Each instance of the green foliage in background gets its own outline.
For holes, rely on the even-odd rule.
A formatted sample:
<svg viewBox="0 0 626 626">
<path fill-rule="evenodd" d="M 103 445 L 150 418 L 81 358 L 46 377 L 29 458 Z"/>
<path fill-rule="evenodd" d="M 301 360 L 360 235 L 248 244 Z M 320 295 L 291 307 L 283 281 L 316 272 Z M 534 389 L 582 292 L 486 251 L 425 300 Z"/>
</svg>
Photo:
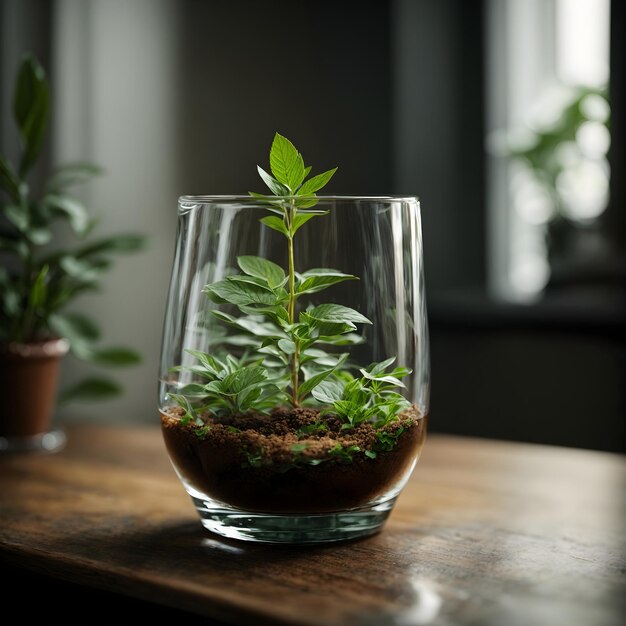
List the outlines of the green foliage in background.
<svg viewBox="0 0 626 626">
<path fill-rule="evenodd" d="M 570 146 L 578 159 L 583 157 L 577 134 L 584 124 L 591 121 L 601 122 L 610 132 L 610 112 L 607 90 L 587 87 L 576 87 L 572 92 L 570 101 L 564 105 L 557 118 L 551 123 L 539 129 L 532 130 L 530 139 L 526 141 L 527 145 L 521 147 L 514 144 L 506 151 L 507 156 L 520 160 L 526 165 L 536 180 L 549 195 L 554 210 L 551 219 L 568 219 L 568 213 L 565 209 L 563 199 L 559 191 L 558 179 L 569 167 L 560 150 L 564 146 Z M 607 108 L 606 116 L 599 119 L 589 113 L 586 104 L 593 99 L 598 100 Z"/>
<path fill-rule="evenodd" d="M 0 154 L 0 260 L 0 343 L 19 342 L 24 343 L 41 341 L 54 337 L 62 337 L 69 341 L 71 352 L 80 359 L 103 366 L 124 366 L 139 363 L 139 354 L 125 347 L 100 347 L 100 330 L 93 321 L 82 314 L 65 312 L 65 308 L 79 295 L 99 289 L 101 276 L 110 268 L 114 255 L 134 252 L 142 248 L 145 242 L 142 236 L 128 234 L 96 239 L 91 237 L 95 224 L 83 204 L 67 191 L 101 173 L 101 168 L 91 163 L 68 163 L 55 168 L 50 174 L 41 193 L 33 194 L 28 186 L 28 176 L 40 155 L 50 116 L 50 89 L 44 70 L 34 57 L 26 56 L 21 64 L 16 81 L 13 102 L 13 112 L 21 142 L 21 157 L 16 165 Z M 92 377 L 63 392 L 61 399 L 102 399 L 118 393 L 121 389 L 117 383 L 106 378 Z M 79 242 L 72 248 L 55 248 L 53 224 L 65 221 Z"/>
</svg>

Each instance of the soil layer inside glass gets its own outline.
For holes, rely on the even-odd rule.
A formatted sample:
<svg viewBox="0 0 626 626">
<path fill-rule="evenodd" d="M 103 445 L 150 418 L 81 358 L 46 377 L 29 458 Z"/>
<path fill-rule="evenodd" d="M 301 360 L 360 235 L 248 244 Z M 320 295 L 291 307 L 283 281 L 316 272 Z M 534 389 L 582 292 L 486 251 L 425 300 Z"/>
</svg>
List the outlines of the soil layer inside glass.
<svg viewBox="0 0 626 626">
<path fill-rule="evenodd" d="M 319 410 L 278 408 L 269 415 L 253 413 L 216 418 L 203 416 L 204 424 L 182 423 L 180 409 L 173 408 L 161 413 L 162 430 L 169 454 L 180 475 L 195 489 L 215 500 L 252 512 L 283 513 L 316 513 L 345 510 L 362 506 L 391 490 L 404 477 L 421 449 L 426 433 L 426 418 L 414 407 L 399 415 L 397 420 L 378 428 L 368 423 L 342 430 L 342 424 L 335 416 L 322 414 Z"/>
</svg>

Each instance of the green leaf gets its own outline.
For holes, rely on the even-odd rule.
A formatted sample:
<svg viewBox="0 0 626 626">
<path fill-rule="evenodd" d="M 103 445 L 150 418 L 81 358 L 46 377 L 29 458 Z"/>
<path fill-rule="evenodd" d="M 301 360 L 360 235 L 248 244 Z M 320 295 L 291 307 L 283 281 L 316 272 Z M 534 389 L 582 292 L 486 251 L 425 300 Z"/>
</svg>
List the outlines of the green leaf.
<svg viewBox="0 0 626 626">
<path fill-rule="evenodd" d="M 260 219 L 263 224 L 289 237 L 289 232 L 286 227 L 283 219 L 279 217 L 275 216 L 267 216 Z"/>
<path fill-rule="evenodd" d="M 65 313 L 61 314 L 53 314 L 50 319 L 55 319 L 55 328 L 64 331 L 57 334 L 64 337 L 71 336 L 80 338 L 81 340 L 94 341 L 100 339 L 100 330 L 96 324 L 91 319 L 84 315 L 79 313 Z"/>
<path fill-rule="evenodd" d="M 322 304 L 306 312 L 307 316 L 316 323 L 329 323 L 352 324 L 356 323 L 371 324 L 370 320 L 354 309 L 342 305 L 332 304 Z"/>
<path fill-rule="evenodd" d="M 222 311 L 215 310 L 210 312 L 220 320 L 236 327 L 244 330 L 258 337 L 273 337 L 277 338 L 285 336 L 284 332 L 273 323 L 263 322 L 261 317 L 255 316 L 246 316 L 237 318 Z"/>
<path fill-rule="evenodd" d="M 24 176 L 34 163 L 40 151 L 47 125 L 49 113 L 49 88 L 44 70 L 33 56 L 29 55 L 23 60 L 19 70 L 16 82 L 13 104 L 13 110 L 22 141 L 23 149 L 19 170 L 20 176 Z"/>
<path fill-rule="evenodd" d="M 227 278 L 212 284 L 206 286 L 203 290 L 211 299 L 219 303 L 229 303 L 237 305 L 251 305 L 255 304 L 266 305 L 275 305 L 278 299 L 274 293 L 256 284 L 237 281 L 228 276 Z"/>
<path fill-rule="evenodd" d="M 273 193 L 278 196 L 282 196 L 289 195 L 289 189 L 284 186 L 259 166 L 257 166 L 258 172 L 262 179 L 272 192 Z"/>
<path fill-rule="evenodd" d="M 250 196 L 254 198 L 269 211 L 278 215 L 283 216 L 285 212 L 286 202 L 281 196 L 275 196 L 253 192 L 248 192 Z"/>
<path fill-rule="evenodd" d="M 368 372 L 375 376 L 382 373 L 391 365 L 396 361 L 396 357 L 391 357 L 381 362 L 375 363 L 370 364 L 367 369 Z"/>
<path fill-rule="evenodd" d="M 70 300 L 74 299 L 78 295 L 87 291 L 97 291 L 97 284 L 93 282 L 85 282 L 63 275 L 57 280 L 52 281 L 50 285 L 49 310 L 52 312 L 60 310 L 68 304 Z"/>
<path fill-rule="evenodd" d="M 301 353 L 300 363 L 311 361 L 313 362 L 315 366 L 336 367 L 338 363 L 342 360 L 344 354 L 330 353 L 314 348 L 310 348 Z M 304 377 L 308 379 L 308 376 Z"/>
<path fill-rule="evenodd" d="M 270 152 L 270 167 L 273 174 L 278 181 L 289 188 L 290 191 L 294 191 L 303 181 L 305 174 L 305 169 L 303 159 L 293 144 L 285 137 L 276 132 L 274 137 Z"/>
<path fill-rule="evenodd" d="M 235 282 L 247 284 L 255 285 L 271 293 L 271 292 L 275 291 L 268 285 L 267 280 L 244 274 L 240 275 L 232 275 L 228 277 L 228 280 Z"/>
<path fill-rule="evenodd" d="M 304 209 L 312 207 L 319 203 L 319 198 L 314 195 L 309 195 L 305 196 L 299 196 L 296 198 L 294 203 L 296 208 Z"/>
<path fill-rule="evenodd" d="M 76 400 L 101 400 L 110 398 L 121 393 L 122 389 L 118 383 L 109 379 L 99 378 L 88 378 L 63 391 L 60 396 L 59 402 L 64 403 Z"/>
<path fill-rule="evenodd" d="M 251 367 L 245 367 L 226 376 L 221 382 L 220 386 L 224 392 L 235 394 L 239 393 L 249 387 L 265 381 L 268 377 L 267 371 L 262 367 L 256 365 Z"/>
<path fill-rule="evenodd" d="M 13 169 L 11 163 L 0 154 L 0 189 L 3 189 L 11 198 L 16 203 L 20 201 L 20 181 Z"/>
<path fill-rule="evenodd" d="M 30 225 L 30 221 L 27 213 L 20 205 L 6 205 L 2 208 L 4 213 L 9 222 L 15 226 L 20 232 L 26 232 Z"/>
<path fill-rule="evenodd" d="M 296 353 L 296 347 L 295 343 L 291 340 L 287 339 L 280 339 L 277 343 L 278 348 L 284 353 L 290 355 Z"/>
<path fill-rule="evenodd" d="M 297 195 L 302 196 L 311 195 L 325 186 L 330 180 L 338 168 L 334 168 L 332 169 L 317 175 L 306 181 L 302 185 L 297 191 Z"/>
<path fill-rule="evenodd" d="M 49 316 L 48 322 L 50 329 L 58 336 L 66 339 L 72 344 L 84 344 L 89 343 L 99 337 L 99 330 L 91 320 L 82 315 L 73 313 L 68 313 L 62 314 L 56 313 Z"/>
<path fill-rule="evenodd" d="M 50 229 L 40 226 L 36 226 L 28 229 L 25 234 L 27 238 L 33 243 L 37 245 L 44 245 L 52 240 L 52 233 Z"/>
<path fill-rule="evenodd" d="M 291 234 L 294 235 L 299 229 L 303 225 L 311 219 L 318 215 L 313 213 L 306 214 L 298 213 L 295 217 L 291 225 Z"/>
<path fill-rule="evenodd" d="M 316 268 L 305 272 L 301 274 L 301 281 L 297 288 L 297 294 L 312 293 L 316 293 L 334 284 L 348 280 L 358 280 L 356 276 L 345 274 L 336 270 L 321 268 Z"/>
<path fill-rule="evenodd" d="M 311 328 L 309 335 L 312 337 L 317 337 L 324 338 L 325 342 L 338 345 L 341 338 L 336 336 L 355 330 L 356 326 L 351 322 L 337 322 L 321 321 L 310 317 L 307 312 L 300 313 L 300 322 Z"/>
<path fill-rule="evenodd" d="M 239 305 L 240 310 L 245 313 L 252 315 L 265 315 L 271 319 L 275 323 L 283 327 L 287 324 L 288 318 L 287 310 L 284 306 L 277 304 L 278 305 L 264 306 L 254 305 L 256 306 Z"/>
<path fill-rule="evenodd" d="M 24 258 L 28 255 L 28 247 L 25 241 L 22 238 L 3 235 L 0 238 L 0 252 L 12 253 Z"/>
<path fill-rule="evenodd" d="M 3 298 L 3 308 L 6 313 L 9 317 L 20 316 L 21 312 L 21 300 L 20 293 L 15 289 L 4 291 Z"/>
<path fill-rule="evenodd" d="M 250 317 L 242 317 L 237 319 L 237 326 L 253 334 L 258 337 L 281 338 L 285 336 L 285 333 L 276 325 L 270 322 L 262 322 L 255 320 Z"/>
<path fill-rule="evenodd" d="M 304 214 L 321 215 L 325 215 L 329 213 L 329 211 L 327 210 L 312 209 L 312 210 L 308 209 L 304 209 L 300 211 L 299 210 L 299 214 Z"/>
<path fill-rule="evenodd" d="M 121 347 L 113 347 L 90 351 L 87 360 L 96 364 L 107 366 L 126 366 L 135 365 L 141 362 L 141 356 L 133 350 Z"/>
<path fill-rule="evenodd" d="M 79 258 L 96 254 L 111 253 L 131 253 L 145 248 L 147 239 L 141 235 L 127 234 L 114 236 L 99 240 L 94 241 L 84 246 L 75 252 L 73 256 Z"/>
<path fill-rule="evenodd" d="M 311 395 L 319 402 L 323 404 L 332 405 L 336 402 L 342 400 L 344 386 L 341 382 L 335 379 L 328 378 L 321 382 L 311 390 Z"/>
<path fill-rule="evenodd" d="M 306 166 L 304 170 L 304 178 L 306 178 L 309 174 L 312 168 L 311 166 Z"/>
<path fill-rule="evenodd" d="M 306 175 L 306 170 L 302 156 L 298 153 L 298 160 L 297 165 L 295 169 L 290 178 L 290 188 L 295 191 L 302 183 Z"/>
<path fill-rule="evenodd" d="M 329 377 L 339 367 L 346 361 L 348 354 L 343 354 L 334 367 L 323 371 L 309 378 L 301 383 L 298 388 L 298 393 L 301 399 L 302 398 L 323 381 Z"/>
<path fill-rule="evenodd" d="M 67 275 L 85 282 L 91 282 L 97 280 L 105 270 L 109 267 L 110 263 L 104 260 L 100 260 L 96 263 L 81 259 L 76 258 L 72 256 L 63 256 L 59 261 L 59 266 Z"/>
<path fill-rule="evenodd" d="M 351 345 L 359 345 L 365 343 L 365 339 L 364 336 L 353 333 L 345 333 L 338 337 L 323 337 L 318 340 L 320 343 L 324 343 L 332 345 L 340 346 Z"/>
<path fill-rule="evenodd" d="M 184 425 L 197 418 L 196 413 L 194 408 L 191 404 L 187 397 L 181 394 L 169 393 L 168 392 L 168 396 L 184 409 L 185 413 L 180 419 L 180 423 Z"/>
<path fill-rule="evenodd" d="M 206 395 L 206 390 L 204 385 L 197 383 L 191 383 L 184 386 L 181 390 L 183 395 L 190 396 L 202 396 Z"/>
<path fill-rule="evenodd" d="M 242 271 L 249 275 L 266 280 L 269 286 L 273 289 L 285 283 L 286 277 L 284 270 L 278 265 L 266 259 L 256 256 L 238 256 L 237 263 Z"/>
<path fill-rule="evenodd" d="M 88 232 L 90 225 L 90 219 L 83 204 L 73 198 L 62 195 L 49 194 L 45 196 L 45 203 L 52 213 L 66 217 L 69 221 L 72 228 L 77 235 L 83 235 Z"/>
<path fill-rule="evenodd" d="M 221 361 L 214 357 L 206 353 L 200 351 L 189 349 L 187 349 L 184 351 L 193 356 L 212 374 L 216 375 L 225 370 L 225 365 Z"/>
<path fill-rule="evenodd" d="M 47 291 L 46 279 L 48 274 L 49 269 L 47 265 L 44 265 L 41 269 L 33 283 L 29 297 L 29 309 L 32 311 L 36 311 L 42 307 L 43 307 L 46 301 Z"/>
<path fill-rule="evenodd" d="M 64 164 L 56 168 L 48 179 L 46 185 L 46 190 L 50 192 L 56 192 L 61 191 L 69 187 L 75 186 L 86 182 L 92 178 L 103 173 L 102 168 L 95 164 L 86 162 L 77 162 Z"/>
<path fill-rule="evenodd" d="M 364 369 L 359 369 L 360 372 L 364 378 L 377 381 L 391 384 L 395 386 L 401 387 L 405 387 L 403 382 L 397 378 L 391 375 L 387 375 L 381 374 L 377 375 L 373 375 L 368 372 Z"/>
<path fill-rule="evenodd" d="M 401 378 L 409 375 L 412 373 L 412 369 L 403 367 L 398 367 L 393 370 L 392 369 L 391 375 L 396 376 L 394 377 Z"/>
</svg>

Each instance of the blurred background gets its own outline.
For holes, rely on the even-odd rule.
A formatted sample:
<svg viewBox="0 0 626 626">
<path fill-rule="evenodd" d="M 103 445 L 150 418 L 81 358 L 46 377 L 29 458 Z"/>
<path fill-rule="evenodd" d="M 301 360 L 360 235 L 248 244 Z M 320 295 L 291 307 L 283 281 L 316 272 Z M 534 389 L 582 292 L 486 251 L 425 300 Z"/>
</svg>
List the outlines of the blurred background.
<svg viewBox="0 0 626 626">
<path fill-rule="evenodd" d="M 432 346 L 431 431 L 618 451 L 624 450 L 626 345 L 624 144 L 625 140 L 625 3 L 615 0 L 278 0 L 273 2 L 189 0 L 0 0 L 0 148 L 11 156 L 19 149 L 10 114 L 12 85 L 22 53 L 33 50 L 47 70 L 53 89 L 53 131 L 46 144 L 43 168 L 61 161 L 87 159 L 103 165 L 107 174 L 82 190 L 82 198 L 100 218 L 100 235 L 126 230 L 150 236 L 149 251 L 121 261 L 105 280 L 106 296 L 84 296 L 76 307 L 95 316 L 109 343 L 131 345 L 143 352 L 143 365 L 120 374 L 127 389 L 123 397 L 106 403 L 74 405 L 62 410 L 62 419 L 156 423 L 156 381 L 163 315 L 175 235 L 177 197 L 182 194 L 242 193 L 259 188 L 255 166 L 264 159 L 275 130 L 287 136 L 321 169 L 341 165 L 327 193 L 365 195 L 411 194 L 421 197 Z M 67 358 L 63 376 L 69 382 L 88 366 Z"/>
</svg>

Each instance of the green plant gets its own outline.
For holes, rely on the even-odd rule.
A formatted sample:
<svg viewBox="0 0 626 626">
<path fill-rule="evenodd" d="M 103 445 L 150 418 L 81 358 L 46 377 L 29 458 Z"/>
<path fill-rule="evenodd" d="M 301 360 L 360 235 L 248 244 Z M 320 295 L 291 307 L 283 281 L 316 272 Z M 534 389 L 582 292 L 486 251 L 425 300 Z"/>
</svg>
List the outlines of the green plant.
<svg viewBox="0 0 626 626">
<path fill-rule="evenodd" d="M 233 328 L 236 334 L 223 342 L 246 347 L 246 351 L 239 361 L 229 354 L 222 358 L 198 352 L 189 351 L 200 364 L 189 368 L 202 381 L 185 387 L 180 395 L 171 394 L 173 399 L 185 409 L 184 421 L 199 420 L 201 411 L 210 411 L 214 414 L 266 410 L 285 403 L 293 407 L 318 406 L 338 416 L 343 422 L 343 429 L 353 428 L 368 420 L 376 426 L 386 425 L 411 404 L 393 389 L 404 386 L 400 379 L 410 373 L 406 367 L 387 372 L 395 357 L 360 370 L 361 378 L 353 378 L 348 352 L 333 352 L 337 347 L 354 345 L 364 340 L 357 332 L 357 325 L 369 325 L 371 321 L 354 309 L 338 304 L 321 304 L 298 311 L 298 301 L 302 296 L 319 292 L 331 286 L 358 278 L 335 269 L 319 268 L 297 272 L 294 263 L 295 236 L 303 224 L 328 212 L 314 209 L 318 202 L 316 193 L 327 184 L 335 172 L 335 168 L 307 179 L 312 168 L 306 166 L 301 155 L 289 140 L 276 132 L 270 152 L 271 175 L 259 166 L 259 174 L 274 196 L 250 193 L 272 213 L 260 219 L 264 225 L 282 234 L 287 239 L 288 271 L 263 257 L 241 256 L 236 260 L 242 273 L 232 275 L 206 286 L 203 290 L 214 303 L 232 305 L 239 310 L 239 316 L 220 310 L 211 311 L 217 319 Z M 355 453 L 356 449 L 345 450 L 340 446 L 336 452 L 342 459 Z M 188 399 L 192 396 L 198 401 L 196 409 Z"/>
<path fill-rule="evenodd" d="M 103 366 L 123 366 L 137 363 L 140 357 L 132 350 L 121 347 L 99 348 L 100 332 L 95 323 L 84 315 L 62 311 L 80 294 L 98 289 L 101 276 L 111 265 L 111 257 L 117 254 L 134 252 L 144 246 L 144 237 L 126 234 L 99 239 L 88 239 L 96 224 L 80 201 L 66 192 L 69 188 L 84 182 L 101 173 L 100 167 L 90 163 L 70 163 L 59 166 L 52 171 L 40 193 L 33 194 L 29 188 L 28 177 L 40 154 L 48 123 L 50 106 L 50 89 L 44 70 L 34 57 L 28 55 L 21 64 L 15 85 L 13 111 L 21 142 L 21 155 L 17 168 L 4 156 L 0 155 L 0 188 L 3 197 L 0 206 L 0 256 L 4 264 L 0 268 L 0 342 L 38 342 L 55 336 L 66 338 L 75 357 Z M 105 397 L 121 391 L 118 384 L 105 378 L 85 379 L 63 393 L 62 400 Z M 54 232 L 53 225 L 58 220 L 67 222 L 80 243 L 71 249 L 53 247 Z"/>
<path fill-rule="evenodd" d="M 406 376 L 411 372 L 406 368 L 396 368 L 390 372 L 385 371 L 395 360 L 395 356 L 385 361 L 378 363 L 374 363 L 365 369 L 360 369 L 361 378 L 356 378 L 345 382 L 340 379 L 332 379 L 323 381 L 312 391 L 312 395 L 323 405 L 331 407 L 332 412 L 341 418 L 344 423 L 343 429 L 352 428 L 364 422 L 372 421 L 377 425 L 384 425 L 394 418 L 398 413 L 408 408 L 411 404 L 401 395 L 393 390 L 404 386 L 400 379 Z"/>
<path fill-rule="evenodd" d="M 208 382 L 188 384 L 181 390 L 183 394 L 170 394 L 185 410 L 183 421 L 197 420 L 199 411 L 209 409 L 226 413 L 244 413 L 252 409 L 263 411 L 280 404 L 283 395 L 279 385 L 281 381 L 275 379 L 267 368 L 262 366 L 259 361 L 251 363 L 245 358 L 237 359 L 229 354 L 222 359 L 197 351 L 189 351 L 201 364 L 190 369 L 198 376 Z M 200 398 L 204 406 L 196 408 L 186 398 L 195 396 Z"/>
<path fill-rule="evenodd" d="M 567 203 L 559 186 L 559 180 L 562 175 L 576 165 L 588 158 L 581 142 L 579 132 L 583 126 L 591 122 L 610 131 L 611 123 L 607 92 L 606 88 L 577 87 L 572 89 L 569 100 L 565 103 L 556 119 L 548 124 L 542 124 L 539 128 L 525 129 L 529 135 L 523 145 L 518 145 L 513 141 L 511 146 L 505 151 L 506 155 L 524 164 L 540 188 L 544 191 L 552 206 L 551 220 L 561 220 L 570 218 L 567 208 Z"/>
</svg>

